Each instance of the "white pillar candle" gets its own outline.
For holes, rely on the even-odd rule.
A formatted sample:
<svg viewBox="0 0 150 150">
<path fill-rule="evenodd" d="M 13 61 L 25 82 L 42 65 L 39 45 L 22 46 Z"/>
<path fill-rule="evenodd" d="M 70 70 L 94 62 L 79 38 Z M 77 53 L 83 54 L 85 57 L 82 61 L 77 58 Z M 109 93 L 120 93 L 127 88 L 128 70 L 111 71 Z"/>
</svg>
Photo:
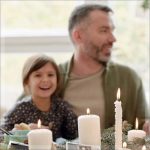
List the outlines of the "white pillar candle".
<svg viewBox="0 0 150 150">
<path fill-rule="evenodd" d="M 120 88 L 118 88 L 117 95 L 117 99 L 114 104 L 115 104 L 115 150 L 122 148 L 122 112 L 121 101 L 117 101 L 120 99 Z"/>
<path fill-rule="evenodd" d="M 33 130 L 28 133 L 28 140 L 29 150 L 51 150 L 52 144 L 52 132 L 50 130 L 46 129 L 41 129 L 41 120 L 39 119 L 37 124 L 38 128 L 38 129 Z"/>
<path fill-rule="evenodd" d="M 52 144 L 52 132 L 50 130 L 46 129 L 34 129 L 36 130 L 31 130 L 28 134 L 28 140 L 29 150 L 51 150 Z"/>
<path fill-rule="evenodd" d="M 136 138 L 144 138 L 146 136 L 146 132 L 142 130 L 138 130 L 138 120 L 136 117 L 136 124 L 135 122 L 136 127 L 135 128 L 137 129 L 128 131 L 128 141 L 132 141 Z"/>
<path fill-rule="evenodd" d="M 79 144 L 92 145 L 97 145 L 101 146 L 101 140 L 100 125 L 100 117 L 96 115 L 88 114 L 86 115 L 82 115 L 78 117 L 78 124 L 79 140 Z M 89 108 L 88 110 L 87 108 L 87 114 L 88 112 Z"/>
</svg>

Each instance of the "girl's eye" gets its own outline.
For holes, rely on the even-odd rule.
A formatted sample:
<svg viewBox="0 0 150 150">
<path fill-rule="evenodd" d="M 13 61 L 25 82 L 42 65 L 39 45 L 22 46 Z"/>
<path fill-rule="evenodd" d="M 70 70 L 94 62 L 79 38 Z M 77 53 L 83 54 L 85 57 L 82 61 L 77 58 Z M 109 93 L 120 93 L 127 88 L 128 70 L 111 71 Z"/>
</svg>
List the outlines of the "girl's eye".
<svg viewBox="0 0 150 150">
<path fill-rule="evenodd" d="M 49 77 L 51 77 L 55 75 L 51 73 L 52 74 L 48 74 Z"/>
<path fill-rule="evenodd" d="M 35 77 L 41 77 L 41 75 L 40 74 L 36 74 Z"/>
</svg>

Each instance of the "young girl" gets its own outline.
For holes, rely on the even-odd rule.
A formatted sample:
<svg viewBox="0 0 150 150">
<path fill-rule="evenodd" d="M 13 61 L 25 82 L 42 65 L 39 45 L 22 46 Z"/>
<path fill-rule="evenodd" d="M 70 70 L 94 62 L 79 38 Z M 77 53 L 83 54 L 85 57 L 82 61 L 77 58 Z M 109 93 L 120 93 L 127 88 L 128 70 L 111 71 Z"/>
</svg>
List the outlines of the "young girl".
<svg viewBox="0 0 150 150">
<path fill-rule="evenodd" d="M 37 128 L 37 123 L 40 118 L 42 124 L 42 128 L 48 128 L 52 131 L 53 135 L 53 140 L 55 141 L 57 137 L 62 137 L 68 139 L 73 139 L 77 137 L 77 117 L 73 112 L 70 107 L 68 103 L 58 98 L 57 93 L 59 91 L 60 83 L 60 76 L 58 68 L 55 62 L 49 57 L 45 55 L 37 55 L 30 57 L 26 62 L 24 66 L 22 76 L 25 93 L 29 95 L 29 97 L 17 102 L 13 109 L 11 110 L 6 114 L 4 123 L 1 127 L 9 131 L 13 129 L 16 124 L 22 123 L 23 122 L 29 125 L 31 129 Z"/>
</svg>

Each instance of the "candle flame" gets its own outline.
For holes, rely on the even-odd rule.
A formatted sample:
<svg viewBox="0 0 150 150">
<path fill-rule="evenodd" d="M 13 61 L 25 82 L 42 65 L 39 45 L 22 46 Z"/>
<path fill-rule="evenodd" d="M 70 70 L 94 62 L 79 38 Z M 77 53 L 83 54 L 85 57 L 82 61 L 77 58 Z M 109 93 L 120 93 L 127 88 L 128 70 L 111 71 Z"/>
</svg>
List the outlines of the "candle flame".
<svg viewBox="0 0 150 150">
<path fill-rule="evenodd" d="M 142 150 L 146 150 L 146 146 L 144 145 L 143 144 Z"/>
<path fill-rule="evenodd" d="M 41 128 L 41 120 L 39 118 L 38 122 L 38 126 L 37 124 L 38 128 Z"/>
<path fill-rule="evenodd" d="M 117 100 L 121 99 L 120 98 L 120 88 L 118 88 L 117 93 Z"/>
<path fill-rule="evenodd" d="M 90 112 L 90 109 L 88 107 L 87 109 L 87 113 L 89 116 Z"/>
<path fill-rule="evenodd" d="M 125 142 L 123 142 L 123 148 L 126 148 L 127 147 L 127 143 Z"/>
<path fill-rule="evenodd" d="M 135 125 L 135 129 L 138 129 L 138 119 L 136 117 Z"/>
</svg>

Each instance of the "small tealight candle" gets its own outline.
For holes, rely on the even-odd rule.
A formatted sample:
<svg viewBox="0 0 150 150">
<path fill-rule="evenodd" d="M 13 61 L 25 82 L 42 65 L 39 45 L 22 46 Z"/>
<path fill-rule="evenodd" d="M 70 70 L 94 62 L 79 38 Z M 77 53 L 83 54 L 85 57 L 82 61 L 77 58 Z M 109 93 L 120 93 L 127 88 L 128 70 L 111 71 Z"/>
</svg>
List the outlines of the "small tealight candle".
<svg viewBox="0 0 150 150">
<path fill-rule="evenodd" d="M 138 120 L 136 117 L 136 120 L 135 127 L 136 125 L 135 129 L 137 130 L 132 130 L 128 131 L 128 141 L 133 141 L 135 137 L 136 138 L 144 138 L 146 136 L 146 132 L 142 130 L 138 130 Z"/>
<path fill-rule="evenodd" d="M 86 115 L 82 115 L 78 117 L 78 124 L 79 140 L 79 144 L 92 145 L 99 145 L 99 146 L 101 145 L 101 141 L 100 126 L 100 120 L 99 116 L 90 114 L 90 110 L 88 107 L 87 112 L 87 114 Z"/>
<path fill-rule="evenodd" d="M 28 134 L 28 140 L 29 150 L 40 150 L 42 149 L 47 150 L 51 150 L 52 144 L 52 132 L 50 130 L 46 129 L 33 129 L 35 130 L 31 130 Z M 42 127 L 41 126 L 41 121 L 38 121 L 38 128 Z"/>
<path fill-rule="evenodd" d="M 142 150 L 146 150 L 146 146 L 144 145 L 143 144 Z"/>
<path fill-rule="evenodd" d="M 123 150 L 131 150 L 127 148 L 127 143 L 125 142 L 123 142 Z"/>
</svg>

